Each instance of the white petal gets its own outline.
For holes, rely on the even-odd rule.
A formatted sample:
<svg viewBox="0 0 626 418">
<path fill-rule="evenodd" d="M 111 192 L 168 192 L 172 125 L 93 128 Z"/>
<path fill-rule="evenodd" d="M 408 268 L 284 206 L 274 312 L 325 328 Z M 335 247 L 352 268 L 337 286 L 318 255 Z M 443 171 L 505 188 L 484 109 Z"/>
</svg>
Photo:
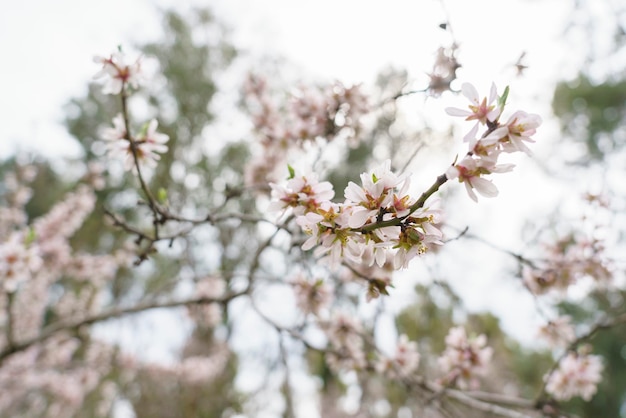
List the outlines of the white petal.
<svg viewBox="0 0 626 418">
<path fill-rule="evenodd" d="M 482 196 L 487 197 L 494 197 L 498 195 L 498 190 L 496 186 L 490 181 L 479 177 L 472 177 L 471 180 L 471 184 Z"/>
<path fill-rule="evenodd" d="M 472 102 L 478 104 L 479 102 L 479 96 L 478 92 L 474 86 L 472 84 L 468 83 L 463 83 L 462 88 L 462 94 Z"/>
<path fill-rule="evenodd" d="M 445 174 L 447 179 L 450 180 L 457 178 L 458 178 L 459 174 L 459 171 L 456 166 L 451 166 L 446 170 Z"/>
<path fill-rule="evenodd" d="M 355 203 L 363 202 L 367 202 L 367 198 L 362 188 L 355 183 L 350 181 L 348 185 L 344 191 L 344 197 L 348 200 Z"/>
<path fill-rule="evenodd" d="M 496 83 L 492 83 L 490 91 L 489 103 L 492 103 L 497 97 L 497 88 L 495 84 Z"/>
<path fill-rule="evenodd" d="M 472 115 L 472 113 L 468 111 L 462 109 L 450 107 L 449 107 L 445 109 L 446 113 L 451 116 L 458 116 L 463 117 Z"/>
<path fill-rule="evenodd" d="M 354 209 L 351 214 L 348 221 L 348 226 L 351 228 L 359 228 L 363 226 L 366 222 L 370 216 L 371 212 L 365 208 L 359 207 Z"/>
<path fill-rule="evenodd" d="M 317 245 L 317 236 L 311 236 L 302 244 L 301 249 L 305 251 L 309 250 Z"/>
<path fill-rule="evenodd" d="M 478 201 L 477 197 L 472 188 L 472 185 L 467 181 L 464 182 L 466 189 L 466 190 L 470 198 L 476 202 L 478 202 Z"/>
</svg>

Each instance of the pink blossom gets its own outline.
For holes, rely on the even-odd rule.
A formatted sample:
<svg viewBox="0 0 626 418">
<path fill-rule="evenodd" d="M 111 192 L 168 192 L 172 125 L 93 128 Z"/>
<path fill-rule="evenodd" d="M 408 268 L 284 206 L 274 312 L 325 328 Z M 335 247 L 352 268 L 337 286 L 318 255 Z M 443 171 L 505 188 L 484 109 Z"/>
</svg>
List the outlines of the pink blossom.
<svg viewBox="0 0 626 418">
<path fill-rule="evenodd" d="M 310 174 L 295 176 L 287 181 L 286 185 L 279 185 L 274 183 L 270 183 L 272 190 L 272 202 L 268 210 L 273 211 L 285 210 L 292 207 L 295 215 L 303 215 L 308 212 L 313 212 L 334 197 L 334 192 L 332 184 L 328 182 L 319 182 L 317 175 L 313 173 Z"/>
<path fill-rule="evenodd" d="M 346 200 L 346 204 L 353 206 L 350 213 L 350 218 L 347 224 L 352 228 L 359 228 L 367 223 L 372 222 L 381 209 L 386 208 L 392 204 L 397 205 L 403 214 L 406 214 L 408 198 L 399 198 L 393 194 L 394 188 L 405 182 L 405 178 L 399 177 L 392 172 L 390 168 L 391 162 L 387 159 L 382 165 L 369 172 L 361 174 L 361 186 L 350 181 L 344 192 Z"/>
<path fill-rule="evenodd" d="M 508 132 L 500 141 L 503 147 L 503 150 L 507 152 L 522 151 L 529 155 L 533 155 L 531 151 L 523 142 L 536 142 L 530 137 L 536 133 L 536 129 L 541 125 L 542 121 L 541 116 L 534 114 L 529 114 L 523 111 L 517 111 L 510 117 L 505 126 Z"/>
<path fill-rule="evenodd" d="M 450 180 L 458 178 L 459 182 L 464 183 L 468 194 L 473 201 L 478 201 L 476 194 L 474 193 L 474 189 L 480 193 L 483 197 L 494 197 L 498 195 L 498 190 L 492 182 L 481 177 L 482 174 L 485 174 L 485 169 L 481 169 L 476 160 L 470 156 L 466 156 L 462 161 L 451 167 L 445 173 L 448 179 Z M 486 174 L 490 173 L 488 170 Z"/>
<path fill-rule="evenodd" d="M 319 315 L 320 311 L 329 305 L 333 297 L 333 294 L 330 286 L 322 280 L 311 281 L 300 275 L 293 283 L 293 287 L 296 298 L 296 305 L 305 313 L 311 313 L 315 315 Z"/>
<path fill-rule="evenodd" d="M 459 326 L 451 328 L 445 340 L 446 344 L 446 348 L 442 355 L 439 357 L 438 361 L 444 375 L 442 379 L 443 383 L 457 385 L 460 389 L 475 388 L 478 386 L 477 376 L 485 374 L 493 352 L 491 348 L 486 346 L 486 337 L 482 335 L 472 338 L 468 338 L 464 328 Z"/>
<path fill-rule="evenodd" d="M 476 120 L 482 124 L 486 124 L 487 121 L 492 122 L 496 121 L 500 115 L 501 111 L 493 102 L 498 98 L 497 91 L 495 84 L 492 84 L 488 102 L 486 97 L 480 101 L 480 97 L 476 88 L 471 83 L 462 83 L 462 94 L 472 103 L 468 106 L 470 111 L 454 108 L 446 108 L 445 112 L 452 116 L 457 116 L 466 117 L 466 120 Z"/>
<path fill-rule="evenodd" d="M 125 157 L 125 170 L 136 170 L 135 153 L 138 164 L 154 168 L 161 157 L 159 154 L 167 152 L 169 148 L 164 144 L 169 141 L 169 136 L 165 134 L 157 132 L 158 123 L 155 118 L 149 122 L 142 133 L 135 139 L 127 139 L 125 132 L 122 132 L 119 119 L 114 119 L 115 128 L 103 133 L 106 135 L 105 139 L 111 139 L 114 141 L 109 146 L 109 151 L 113 154 Z M 123 135 L 122 139 L 119 135 Z"/>
<path fill-rule="evenodd" d="M 0 243 L 0 283 L 6 292 L 15 292 L 20 283 L 27 280 L 42 267 L 43 261 L 40 255 L 40 250 L 36 243 L 27 242 L 27 238 L 25 234 L 18 232 L 13 232 L 5 242 Z"/>
<path fill-rule="evenodd" d="M 548 323 L 540 328 L 539 332 L 539 336 L 547 341 L 550 346 L 555 347 L 565 347 L 576 339 L 575 331 L 571 323 L 571 317 L 567 316 L 562 316 L 548 322 Z"/>
<path fill-rule="evenodd" d="M 120 140 L 124 140 L 128 138 L 125 122 L 122 114 L 120 113 L 113 118 L 113 127 L 104 128 L 100 133 L 101 138 L 107 141 L 114 142 Z"/>
<path fill-rule="evenodd" d="M 376 368 L 379 372 L 388 374 L 391 378 L 398 377 L 406 377 L 410 376 L 417 371 L 420 359 L 420 355 L 417 349 L 417 343 L 408 339 L 407 335 L 403 334 L 399 337 L 396 347 L 394 357 L 388 357 L 382 356 Z"/>
<path fill-rule="evenodd" d="M 603 369 L 603 365 L 600 356 L 594 355 L 588 355 L 571 352 L 559 362 L 558 369 L 548 376 L 547 376 L 546 391 L 556 399 L 561 401 L 565 401 L 577 396 L 582 397 L 585 401 L 589 401 L 597 391 L 597 386 L 601 379 L 601 374 Z"/>
<path fill-rule="evenodd" d="M 104 85 L 102 91 L 105 94 L 118 94 L 128 85 L 137 88 L 143 81 L 143 74 L 141 70 L 141 65 L 139 59 L 132 64 L 126 64 L 125 59 L 125 55 L 121 52 L 115 52 L 107 58 L 100 56 L 94 56 L 94 63 L 102 64 L 102 68 L 98 73 L 94 75 L 94 79 L 104 79 Z"/>
<path fill-rule="evenodd" d="M 342 312 L 337 312 L 323 328 L 331 344 L 332 350 L 328 352 L 326 359 L 330 367 L 337 371 L 348 369 L 359 369 L 365 366 L 366 362 L 363 347 L 363 340 L 361 336 L 362 326 L 355 316 Z"/>
</svg>

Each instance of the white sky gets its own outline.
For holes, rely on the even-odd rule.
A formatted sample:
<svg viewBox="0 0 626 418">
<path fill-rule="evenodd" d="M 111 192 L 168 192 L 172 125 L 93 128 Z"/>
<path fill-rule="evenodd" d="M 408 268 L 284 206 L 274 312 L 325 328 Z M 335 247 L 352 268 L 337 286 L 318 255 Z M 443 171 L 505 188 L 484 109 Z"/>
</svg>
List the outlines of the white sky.
<svg viewBox="0 0 626 418">
<path fill-rule="evenodd" d="M 23 0 L 5 5 L 0 16 L 0 55 L 4 60 L 0 80 L 0 157 L 19 149 L 34 149 L 49 154 L 65 154 L 71 152 L 70 143 L 60 123 L 63 116 L 62 106 L 69 97 L 83 94 L 91 76 L 98 68 L 90 59 L 96 54 L 106 54 L 118 46 L 158 36 L 160 22 L 154 6 L 205 4 L 213 6 L 219 16 L 233 28 L 233 37 L 240 47 L 253 53 L 282 54 L 302 68 L 304 73 L 319 77 L 337 78 L 346 82 L 370 82 L 379 70 L 389 65 L 408 69 L 412 77 L 419 78 L 432 66 L 433 53 L 441 43 L 449 44 L 449 35 L 437 27 L 446 17 L 438 0 L 394 0 L 383 2 L 375 0 L 228 0 L 175 2 L 167 0 L 109 0 L 105 2 L 89 0 Z M 508 65 L 514 63 L 522 50 L 528 51 L 528 78 L 518 82 L 526 97 L 537 94 L 545 80 L 574 75 L 563 72 L 566 57 L 558 39 L 569 2 L 560 0 L 525 1 L 517 0 L 446 0 L 446 5 L 455 35 L 461 44 L 462 78 L 486 89 L 492 80 L 502 84 L 510 82 L 513 71 Z M 544 91 L 544 104 L 551 91 Z"/>
</svg>

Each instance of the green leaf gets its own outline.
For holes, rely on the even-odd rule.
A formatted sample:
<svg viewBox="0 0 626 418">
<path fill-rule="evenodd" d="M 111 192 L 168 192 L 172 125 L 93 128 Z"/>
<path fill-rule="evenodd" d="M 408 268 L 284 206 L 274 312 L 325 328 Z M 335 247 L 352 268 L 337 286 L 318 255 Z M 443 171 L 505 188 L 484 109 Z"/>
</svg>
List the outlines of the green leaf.
<svg viewBox="0 0 626 418">
<path fill-rule="evenodd" d="M 34 229 L 35 228 L 30 227 L 26 236 L 25 237 L 25 245 L 28 246 L 34 242 L 36 237 L 36 233 Z"/>
<path fill-rule="evenodd" d="M 293 179 L 295 176 L 295 172 L 294 168 L 290 165 L 288 163 L 288 169 L 289 175 L 288 179 Z"/>
<path fill-rule="evenodd" d="M 499 97 L 498 102 L 498 107 L 503 110 L 506 104 L 506 101 L 508 97 L 509 91 L 509 86 L 507 85 L 502 95 Z"/>
<path fill-rule="evenodd" d="M 166 189 L 161 187 L 161 188 L 158 189 L 157 194 L 157 198 L 160 204 L 161 203 L 166 203 L 168 198 L 167 190 Z"/>
</svg>

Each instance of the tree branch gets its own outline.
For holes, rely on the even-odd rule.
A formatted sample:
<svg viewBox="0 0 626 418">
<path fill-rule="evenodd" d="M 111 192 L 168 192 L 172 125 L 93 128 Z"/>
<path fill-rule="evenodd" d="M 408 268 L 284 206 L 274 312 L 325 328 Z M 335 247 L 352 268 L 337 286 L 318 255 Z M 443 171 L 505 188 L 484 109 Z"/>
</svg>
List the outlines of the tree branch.
<svg viewBox="0 0 626 418">
<path fill-rule="evenodd" d="M 114 308 L 95 315 L 79 318 L 72 318 L 53 323 L 42 329 L 40 333 L 36 336 L 22 341 L 16 342 L 8 346 L 0 352 L 0 365 L 8 357 L 13 354 L 27 349 L 36 344 L 43 342 L 57 333 L 64 331 L 70 330 L 124 316 L 160 308 L 174 308 L 193 305 L 215 303 L 226 304 L 232 300 L 247 293 L 245 290 L 241 292 L 235 292 L 220 298 L 216 298 L 198 297 L 184 300 L 163 302 L 157 301 L 144 302 L 133 306 L 128 307 Z"/>
</svg>

